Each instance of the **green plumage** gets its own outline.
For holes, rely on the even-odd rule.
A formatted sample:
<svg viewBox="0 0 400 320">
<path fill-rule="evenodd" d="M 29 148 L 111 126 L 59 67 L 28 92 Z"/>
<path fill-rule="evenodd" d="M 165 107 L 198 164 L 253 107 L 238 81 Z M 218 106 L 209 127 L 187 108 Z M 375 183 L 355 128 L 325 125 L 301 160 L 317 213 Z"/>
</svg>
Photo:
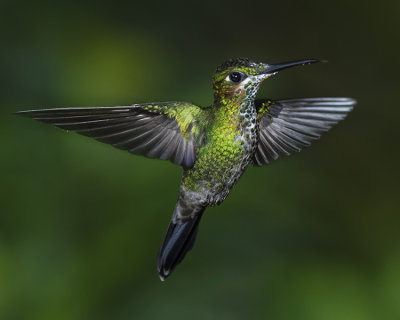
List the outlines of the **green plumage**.
<svg viewBox="0 0 400 320">
<path fill-rule="evenodd" d="M 216 107 L 208 109 L 209 116 L 212 120 L 211 124 L 207 126 L 202 144 L 196 156 L 196 161 L 193 167 L 185 171 L 183 181 L 184 186 L 189 190 L 194 191 L 198 191 L 203 188 L 212 189 L 214 193 L 218 190 L 222 191 L 226 182 L 231 176 L 231 171 L 241 162 L 244 152 L 243 141 L 236 138 L 241 135 L 240 128 L 240 120 L 233 116 L 238 113 L 239 105 L 231 104 L 229 108 Z"/>
</svg>

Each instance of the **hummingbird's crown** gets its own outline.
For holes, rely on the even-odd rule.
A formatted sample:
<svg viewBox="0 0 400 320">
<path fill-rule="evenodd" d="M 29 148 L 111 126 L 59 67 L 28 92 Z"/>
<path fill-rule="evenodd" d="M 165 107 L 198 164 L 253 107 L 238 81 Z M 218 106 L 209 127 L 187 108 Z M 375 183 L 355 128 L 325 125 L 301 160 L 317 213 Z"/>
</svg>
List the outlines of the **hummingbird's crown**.
<svg viewBox="0 0 400 320">
<path fill-rule="evenodd" d="M 249 67 L 254 67 L 255 63 L 251 61 L 247 58 L 237 58 L 233 59 L 230 59 L 225 62 L 217 67 L 216 72 L 218 73 L 233 67 L 246 67 L 251 68 Z"/>
</svg>

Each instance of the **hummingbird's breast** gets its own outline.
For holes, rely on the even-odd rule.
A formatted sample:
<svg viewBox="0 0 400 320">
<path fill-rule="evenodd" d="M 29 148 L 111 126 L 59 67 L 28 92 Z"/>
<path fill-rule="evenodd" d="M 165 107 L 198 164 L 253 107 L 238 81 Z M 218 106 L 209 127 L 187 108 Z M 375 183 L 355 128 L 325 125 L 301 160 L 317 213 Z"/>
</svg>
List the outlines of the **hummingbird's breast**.
<svg viewBox="0 0 400 320">
<path fill-rule="evenodd" d="M 193 193 L 193 198 L 208 206 L 221 203 L 229 193 L 231 189 L 243 173 L 249 164 L 255 151 L 258 140 L 258 132 L 257 113 L 253 102 L 249 103 L 243 104 L 235 108 L 224 108 L 215 112 L 214 120 L 209 130 L 207 131 L 204 144 L 199 149 L 196 156 L 196 161 L 193 167 L 184 171 L 183 179 L 180 192 Z"/>
</svg>

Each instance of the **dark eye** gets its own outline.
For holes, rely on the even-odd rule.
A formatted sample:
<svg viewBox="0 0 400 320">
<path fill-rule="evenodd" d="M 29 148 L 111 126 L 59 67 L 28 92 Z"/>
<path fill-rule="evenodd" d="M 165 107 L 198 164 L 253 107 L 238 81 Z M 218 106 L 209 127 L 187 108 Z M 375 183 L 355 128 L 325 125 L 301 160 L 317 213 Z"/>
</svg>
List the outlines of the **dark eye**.
<svg viewBox="0 0 400 320">
<path fill-rule="evenodd" d="M 230 73 L 229 76 L 230 81 L 234 83 L 238 83 L 242 81 L 244 77 L 244 74 L 240 72 L 236 71 L 234 71 Z"/>
</svg>

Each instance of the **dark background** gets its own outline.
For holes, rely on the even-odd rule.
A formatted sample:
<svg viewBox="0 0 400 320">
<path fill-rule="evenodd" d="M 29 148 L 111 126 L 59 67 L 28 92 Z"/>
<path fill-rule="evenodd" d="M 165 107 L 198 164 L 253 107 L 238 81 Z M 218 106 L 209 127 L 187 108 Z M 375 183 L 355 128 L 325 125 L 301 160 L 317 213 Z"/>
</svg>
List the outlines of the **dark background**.
<svg viewBox="0 0 400 320">
<path fill-rule="evenodd" d="M 0 5 L 0 136 L 1 140 L 0 289 L 0 319 L 279 319 L 329 320 L 400 319 L 400 236 L 398 146 L 399 98 L 399 55 L 400 1 L 384 1 L 369 3 L 362 1 L 229 1 L 173 2 L 65 1 L 2 1 Z M 82 136 L 14 115 L 14 111 L 44 107 L 122 105 L 142 102 L 180 100 L 206 105 L 212 102 L 211 78 L 216 66 L 231 57 L 247 57 L 268 63 L 309 58 L 326 59 L 330 62 L 287 70 L 264 82 L 258 97 L 283 98 L 323 96 L 348 96 L 358 100 L 357 108 L 342 122 L 309 149 L 261 168 L 250 167 L 223 205 L 208 210 L 202 222 L 195 248 L 165 283 L 160 282 L 156 273 L 156 256 L 177 198 L 182 169 L 168 162 L 134 156 Z"/>
</svg>

